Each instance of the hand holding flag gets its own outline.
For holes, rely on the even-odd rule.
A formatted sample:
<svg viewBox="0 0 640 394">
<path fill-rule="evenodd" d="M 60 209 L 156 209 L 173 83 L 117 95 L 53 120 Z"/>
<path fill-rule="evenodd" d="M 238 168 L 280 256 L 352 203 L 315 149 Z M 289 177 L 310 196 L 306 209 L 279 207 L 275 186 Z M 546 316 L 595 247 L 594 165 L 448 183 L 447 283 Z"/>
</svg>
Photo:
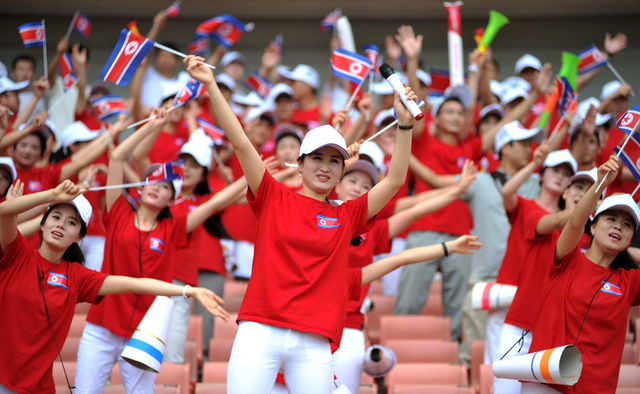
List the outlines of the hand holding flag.
<svg viewBox="0 0 640 394">
<path fill-rule="evenodd" d="M 181 0 L 176 0 L 171 6 L 166 9 L 164 13 L 168 17 L 175 18 L 180 15 L 181 11 Z"/>
<path fill-rule="evenodd" d="M 76 11 L 69 27 L 67 31 L 66 38 L 68 40 L 73 29 L 80 34 L 86 39 L 88 39 L 91 31 L 91 24 L 90 20 L 86 15 L 82 14 L 78 11 Z"/>
<path fill-rule="evenodd" d="M 330 13 L 320 22 L 319 26 L 319 30 L 324 33 L 325 33 L 330 29 L 335 29 L 337 22 L 341 15 L 341 9 L 337 8 L 339 9 L 336 9 Z"/>
<path fill-rule="evenodd" d="M 24 43 L 25 47 L 43 46 L 46 42 L 46 38 L 45 31 L 44 21 L 39 22 L 27 23 L 19 26 L 19 32 Z"/>
</svg>

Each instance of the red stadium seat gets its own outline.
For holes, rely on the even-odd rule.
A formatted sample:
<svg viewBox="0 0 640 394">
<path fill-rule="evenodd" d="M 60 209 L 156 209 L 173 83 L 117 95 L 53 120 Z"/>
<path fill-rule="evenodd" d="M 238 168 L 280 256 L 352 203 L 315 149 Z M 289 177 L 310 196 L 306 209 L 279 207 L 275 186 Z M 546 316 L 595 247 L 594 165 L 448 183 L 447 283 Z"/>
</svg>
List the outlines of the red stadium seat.
<svg viewBox="0 0 640 394">
<path fill-rule="evenodd" d="M 621 361 L 622 364 L 637 364 L 638 359 L 637 352 L 637 344 L 629 343 L 625 343 Z"/>
<path fill-rule="evenodd" d="M 390 372 L 386 381 L 387 386 L 391 392 L 395 385 L 400 384 L 441 385 L 468 385 L 468 378 L 466 366 L 461 365 L 457 365 L 430 363 L 399 363 Z"/>
<path fill-rule="evenodd" d="M 226 362 L 207 362 L 203 364 L 203 376 L 202 383 L 226 383 L 228 363 Z"/>
<path fill-rule="evenodd" d="M 380 323 L 380 340 L 382 345 L 385 345 L 387 340 L 392 339 L 432 339 L 451 340 L 451 321 L 449 317 L 442 317 L 419 315 L 393 315 L 389 316 L 382 316 Z"/>
<path fill-rule="evenodd" d="M 418 385 L 402 384 L 398 384 L 394 386 L 393 391 L 389 394 L 422 394 L 426 393 L 433 394 L 476 394 L 472 387 L 462 387 L 443 385 Z"/>
<path fill-rule="evenodd" d="M 484 360 L 485 340 L 475 340 L 471 342 L 471 362 L 470 369 L 471 385 L 477 389 L 478 389 L 480 381 L 480 365 L 483 364 Z"/>
<path fill-rule="evenodd" d="M 371 341 L 376 344 L 380 344 L 380 318 L 384 315 L 392 315 L 394 307 L 396 302 L 396 298 L 392 296 L 387 296 L 375 294 L 371 294 L 369 297 L 371 298 L 373 309 L 367 313 L 365 317 L 365 322 L 368 334 L 371 338 Z"/>
<path fill-rule="evenodd" d="M 493 387 L 494 377 L 492 369 L 492 365 L 481 364 L 480 367 L 480 387 L 479 394 L 493 394 Z"/>
<path fill-rule="evenodd" d="M 195 340 L 188 339 L 185 344 L 184 356 L 185 362 L 189 365 L 190 371 L 190 382 L 196 382 L 198 377 L 198 372 L 199 368 L 197 356 L 197 346 Z"/>
<path fill-rule="evenodd" d="M 368 294 L 372 295 L 374 294 L 379 295 L 383 295 L 383 284 L 381 280 L 376 280 L 372 282 L 371 281 L 370 293 Z"/>
<path fill-rule="evenodd" d="M 368 385 L 360 385 L 358 389 L 358 390 L 357 394 L 377 394 L 377 388 L 376 386 Z"/>
<path fill-rule="evenodd" d="M 189 325 L 187 335 L 187 339 L 191 339 L 195 341 L 196 345 L 196 352 L 198 367 L 201 366 L 203 359 L 203 316 L 191 315 L 189 321 Z"/>
<path fill-rule="evenodd" d="M 91 304 L 89 303 L 78 303 L 76 305 L 74 313 L 77 314 L 82 314 L 87 315 L 91 306 Z"/>
<path fill-rule="evenodd" d="M 63 369 L 61 361 L 55 361 L 53 364 L 53 374 L 54 384 L 67 387 L 66 390 L 68 390 L 67 383 Z M 74 385 L 75 381 L 75 377 L 77 364 L 75 361 L 71 361 L 67 362 L 64 362 L 64 367 L 66 370 L 70 385 Z"/>
<path fill-rule="evenodd" d="M 230 313 L 234 313 L 236 314 L 239 312 L 243 299 L 244 296 L 228 296 L 224 298 L 225 303 L 223 306 L 226 311 Z"/>
<path fill-rule="evenodd" d="M 446 363 L 455 364 L 459 363 L 459 349 L 458 342 L 424 339 L 388 339 L 385 345 L 395 352 L 397 363 L 411 363 L 415 362 L 422 363 Z"/>
<path fill-rule="evenodd" d="M 86 320 L 87 314 L 79 314 L 75 313 L 73 318 L 67 338 L 76 337 L 81 337 L 86 324 Z"/>
<path fill-rule="evenodd" d="M 618 384 L 618 388 L 640 388 L 640 367 L 634 365 L 622 364 L 620 370 Z"/>
<path fill-rule="evenodd" d="M 231 312 L 229 320 L 225 322 L 220 319 L 217 320 L 214 326 L 213 338 L 228 338 L 232 339 L 235 338 L 237 332 L 238 326 L 237 322 L 236 324 L 237 314 L 232 313 Z"/>
<path fill-rule="evenodd" d="M 224 362 L 228 362 L 230 357 L 231 351 L 233 345 L 234 339 L 226 338 L 212 338 L 209 344 L 209 348 L 208 361 Z"/>
<path fill-rule="evenodd" d="M 163 363 L 160 371 L 156 377 L 156 385 L 176 385 L 180 387 L 180 394 L 190 394 L 190 368 L 189 364 Z"/>
<path fill-rule="evenodd" d="M 195 387 L 195 394 L 227 394 L 227 387 L 226 383 L 197 383 Z"/>
<path fill-rule="evenodd" d="M 62 359 L 65 363 L 68 361 L 76 361 L 77 359 L 78 350 L 81 337 L 68 337 L 65 342 L 61 350 L 61 355 Z"/>
<path fill-rule="evenodd" d="M 640 394 L 640 388 L 617 388 L 615 394 Z"/>
<path fill-rule="evenodd" d="M 442 293 L 435 293 L 432 291 L 429 296 L 427 301 L 424 305 L 421 311 L 421 315 L 444 316 L 444 308 L 442 298 Z"/>
<path fill-rule="evenodd" d="M 226 302 L 226 298 L 232 296 L 238 296 L 243 297 L 246 291 L 248 284 L 248 282 L 241 281 L 237 281 L 233 279 L 226 279 L 224 286 L 223 298 Z"/>
</svg>

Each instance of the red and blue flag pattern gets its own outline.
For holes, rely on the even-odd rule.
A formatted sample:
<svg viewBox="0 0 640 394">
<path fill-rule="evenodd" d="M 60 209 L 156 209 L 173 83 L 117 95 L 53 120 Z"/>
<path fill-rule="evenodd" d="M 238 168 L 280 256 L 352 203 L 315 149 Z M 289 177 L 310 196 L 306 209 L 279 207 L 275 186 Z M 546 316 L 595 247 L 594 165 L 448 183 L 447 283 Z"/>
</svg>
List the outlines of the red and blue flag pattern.
<svg viewBox="0 0 640 394">
<path fill-rule="evenodd" d="M 73 24 L 73 29 L 80 34 L 86 39 L 88 39 L 90 35 L 91 31 L 91 23 L 89 18 L 83 14 L 79 13 L 74 17 Z"/>
<path fill-rule="evenodd" d="M 171 162 L 166 162 L 158 166 L 146 179 L 147 182 L 170 182 L 178 180 L 184 180 L 184 163 L 181 161 L 169 161 Z"/>
<path fill-rule="evenodd" d="M 377 61 L 379 53 L 379 49 L 378 46 L 372 44 L 368 44 L 363 47 L 363 49 L 367 58 L 371 61 L 372 65 L 372 73 L 374 73 L 375 74 L 377 66 Z"/>
<path fill-rule="evenodd" d="M 252 75 L 245 80 L 244 85 L 251 90 L 255 92 L 264 99 L 268 96 L 271 87 L 271 83 L 260 75 L 258 72 L 254 72 Z"/>
<path fill-rule="evenodd" d="M 595 45 L 592 46 L 576 54 L 581 60 L 578 66 L 578 73 L 583 74 L 588 72 L 602 67 L 606 65 L 607 61 L 605 57 Z"/>
<path fill-rule="evenodd" d="M 320 22 L 319 26 L 319 30 L 324 33 L 325 32 L 332 28 L 335 28 L 338 20 L 341 16 L 341 11 L 340 9 L 336 9 L 330 13 Z"/>
<path fill-rule="evenodd" d="M 332 218 L 321 215 L 317 215 L 317 223 L 318 227 L 328 229 L 335 228 L 340 226 L 340 221 L 336 218 Z"/>
<path fill-rule="evenodd" d="M 617 121 L 617 127 L 621 130 L 627 134 L 633 133 L 637 126 L 640 121 L 640 105 L 634 105 L 633 107 L 620 115 Z"/>
<path fill-rule="evenodd" d="M 65 92 L 72 88 L 77 82 L 78 78 L 72 71 L 73 67 L 71 59 L 69 54 L 65 53 L 60 59 L 60 69 L 61 75 L 63 82 L 63 87 Z"/>
<path fill-rule="evenodd" d="M 209 37 L 201 37 L 194 40 L 188 42 L 188 52 L 193 55 L 200 56 L 204 56 L 209 50 Z"/>
<path fill-rule="evenodd" d="M 68 279 L 65 275 L 53 272 L 50 271 L 47 280 L 47 284 L 60 287 L 66 290 L 68 290 Z"/>
<path fill-rule="evenodd" d="M 368 58 L 358 54 L 339 48 L 334 51 L 334 52 L 331 58 L 331 66 L 333 73 L 337 76 L 348 80 L 359 85 L 368 75 L 373 66 L 372 62 Z"/>
<path fill-rule="evenodd" d="M 224 130 L 216 126 L 202 117 L 197 117 L 196 119 L 198 124 L 204 131 L 207 135 L 213 139 L 214 143 L 218 143 L 221 142 L 225 134 Z"/>
<path fill-rule="evenodd" d="M 206 87 L 201 83 L 191 78 L 180 90 L 176 95 L 175 100 L 177 106 L 182 105 L 190 101 L 199 97 L 206 91 Z"/>
<path fill-rule="evenodd" d="M 443 96 L 445 91 L 450 85 L 450 79 L 449 72 L 445 70 L 440 70 L 431 68 L 430 73 L 432 80 L 430 87 L 430 96 L 439 97 Z"/>
<path fill-rule="evenodd" d="M 568 111 L 573 104 L 577 96 L 577 92 L 573 88 L 566 77 L 558 77 L 556 82 L 559 94 L 559 99 L 558 101 L 560 112 L 563 115 Z"/>
<path fill-rule="evenodd" d="M 181 11 L 181 1 L 177 0 L 169 7 L 165 10 L 165 15 L 172 18 L 175 18 L 180 15 Z"/>
<path fill-rule="evenodd" d="M 114 95 L 106 95 L 91 101 L 92 107 L 96 115 L 101 122 L 107 119 L 112 116 L 117 115 L 124 113 L 128 113 L 124 102 L 120 96 Z"/>
<path fill-rule="evenodd" d="M 105 81 L 110 81 L 122 86 L 127 85 L 141 62 L 155 44 L 155 42 L 144 37 L 136 34 L 126 29 L 122 29 L 119 40 L 109 58 L 101 73 L 101 79 Z"/>
<path fill-rule="evenodd" d="M 621 147 L 624 142 L 624 138 L 614 149 L 614 153 L 619 154 L 619 157 L 627 167 L 638 182 L 640 182 L 640 139 L 638 133 L 633 133 L 629 139 L 628 143 L 626 144 L 625 149 L 621 151 Z"/>
<path fill-rule="evenodd" d="M 19 31 L 25 47 L 44 46 L 46 42 L 45 26 L 43 21 L 39 22 L 27 23 L 19 26 Z"/>
<path fill-rule="evenodd" d="M 245 24 L 232 16 L 228 15 L 222 15 L 210 19 L 202 23 L 197 27 L 196 36 L 201 37 L 209 37 L 213 38 L 222 45 L 228 48 L 238 42 L 242 36 L 247 30 Z"/>
</svg>

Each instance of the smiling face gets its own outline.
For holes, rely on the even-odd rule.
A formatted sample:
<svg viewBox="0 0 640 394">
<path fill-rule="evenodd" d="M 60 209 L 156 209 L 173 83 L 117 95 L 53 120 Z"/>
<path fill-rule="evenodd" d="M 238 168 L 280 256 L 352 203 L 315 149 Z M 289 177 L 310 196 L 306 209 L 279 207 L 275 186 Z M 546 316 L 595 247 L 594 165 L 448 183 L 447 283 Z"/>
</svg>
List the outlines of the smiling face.
<svg viewBox="0 0 640 394">
<path fill-rule="evenodd" d="M 593 243 L 601 250 L 607 253 L 616 254 L 625 250 L 630 246 L 634 236 L 635 230 L 635 223 L 630 215 L 626 212 L 621 210 L 612 209 L 603 212 L 597 216 L 590 228 L 593 238 Z"/>
<path fill-rule="evenodd" d="M 335 147 L 326 146 L 315 151 L 305 156 L 303 161 L 299 165 L 303 181 L 303 189 L 307 189 L 316 194 L 325 196 L 329 194 L 336 185 L 342 176 L 344 171 L 344 159 Z"/>
<path fill-rule="evenodd" d="M 32 168 L 42 155 L 42 140 L 35 134 L 29 134 L 21 139 L 15 146 L 12 158 L 18 168 L 27 170 Z"/>
<path fill-rule="evenodd" d="M 50 209 L 44 222 L 41 226 L 43 242 L 47 243 L 49 247 L 55 250 L 64 251 L 74 242 L 79 242 L 82 238 L 81 234 L 82 225 L 82 221 L 75 207 L 70 204 L 59 204 Z"/>
<path fill-rule="evenodd" d="M 155 184 L 143 186 L 141 195 L 142 199 L 142 204 L 153 210 L 162 210 L 163 208 L 171 206 L 174 200 L 174 192 L 172 184 L 168 182 L 161 182 Z"/>
<path fill-rule="evenodd" d="M 366 193 L 373 187 L 373 182 L 369 175 L 362 171 L 357 170 L 351 171 L 344 175 L 342 179 L 336 187 L 336 191 L 339 200 L 346 201 L 354 200 Z"/>
</svg>

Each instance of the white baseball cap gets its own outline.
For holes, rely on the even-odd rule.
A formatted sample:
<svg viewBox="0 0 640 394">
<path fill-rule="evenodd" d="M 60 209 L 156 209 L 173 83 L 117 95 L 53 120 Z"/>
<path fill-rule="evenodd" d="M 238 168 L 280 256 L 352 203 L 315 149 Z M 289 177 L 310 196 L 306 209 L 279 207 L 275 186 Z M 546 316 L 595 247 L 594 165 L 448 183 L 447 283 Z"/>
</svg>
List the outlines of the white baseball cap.
<svg viewBox="0 0 640 394">
<path fill-rule="evenodd" d="M 585 118 L 590 106 L 593 105 L 596 109 L 600 106 L 601 102 L 594 97 L 591 97 L 578 104 L 577 110 L 577 114 L 581 119 Z M 609 122 L 612 118 L 612 114 L 601 114 L 597 112 L 596 115 L 596 121 L 595 119 L 596 126 L 600 126 L 605 124 Z"/>
<path fill-rule="evenodd" d="M 344 175 L 346 175 L 351 172 L 356 171 L 361 171 L 367 174 L 371 179 L 374 186 L 380 181 L 380 173 L 378 169 L 374 164 L 367 160 L 360 159 L 350 168 L 348 170 Z"/>
<path fill-rule="evenodd" d="M 419 68 L 416 72 L 417 78 L 427 86 L 430 86 L 432 82 L 431 75 L 426 72 L 420 69 Z"/>
<path fill-rule="evenodd" d="M 17 173 L 16 168 L 13 161 L 11 157 L 0 157 L 0 167 L 5 167 L 9 172 L 12 178 L 11 179 L 10 184 L 14 184 L 13 183 L 17 178 Z"/>
<path fill-rule="evenodd" d="M 293 125 L 286 123 L 282 124 L 275 128 L 274 133 L 274 140 L 276 144 L 279 140 L 285 136 L 292 136 L 296 137 L 299 141 L 301 143 L 304 137 L 303 132 Z"/>
<path fill-rule="evenodd" d="M 220 67 L 223 68 L 235 61 L 237 61 L 241 63 L 246 67 L 247 64 L 246 59 L 242 54 L 236 51 L 233 51 L 226 53 L 222 58 L 220 62 Z"/>
<path fill-rule="evenodd" d="M 526 81 L 522 78 L 518 76 L 512 76 L 505 79 L 501 82 L 501 88 L 503 91 L 507 89 L 517 88 L 519 87 L 528 92 L 531 90 L 531 85 Z"/>
<path fill-rule="evenodd" d="M 499 81 L 495 80 L 491 80 L 490 83 L 490 89 L 492 94 L 499 97 L 502 95 L 503 86 Z"/>
<path fill-rule="evenodd" d="M 256 92 L 252 91 L 245 95 L 240 93 L 236 93 L 232 95 L 232 100 L 236 103 L 242 105 L 255 107 L 260 106 L 264 104 L 264 102 L 260 96 Z"/>
<path fill-rule="evenodd" d="M 304 64 L 300 64 L 291 72 L 281 72 L 281 75 L 286 78 L 291 80 L 304 82 L 309 85 L 314 89 L 318 89 L 320 81 L 318 73 L 313 67 Z"/>
<path fill-rule="evenodd" d="M 32 132 L 41 134 L 44 138 L 45 140 L 49 138 L 49 137 L 52 133 L 56 136 L 56 130 L 55 125 L 50 119 L 46 119 L 45 124 L 40 126 L 40 128 Z M 21 130 L 30 125 L 29 123 L 25 123 L 21 125 L 20 125 L 18 129 Z"/>
<path fill-rule="evenodd" d="M 170 98 L 174 98 L 185 84 L 178 81 L 169 81 L 167 82 L 161 82 L 161 86 L 162 92 L 158 103 L 158 107 L 160 107 L 164 101 Z"/>
<path fill-rule="evenodd" d="M 364 156 L 369 157 L 380 172 L 384 172 L 384 154 L 380 147 L 374 142 L 370 141 L 364 143 L 360 146 L 359 155 L 361 159 Z"/>
<path fill-rule="evenodd" d="M 5 75 L 0 76 L 0 94 L 9 91 L 17 91 L 23 89 L 29 85 L 29 81 L 15 82 L 9 78 Z"/>
<path fill-rule="evenodd" d="M 608 210 L 621 210 L 628 213 L 632 218 L 635 222 L 637 229 L 640 222 L 640 211 L 637 204 L 632 197 L 628 194 L 623 194 L 619 195 L 615 195 L 605 198 L 598 208 L 594 216 L 595 217 L 604 212 Z"/>
<path fill-rule="evenodd" d="M 600 100 L 604 100 L 611 96 L 614 93 L 622 86 L 621 82 L 617 81 L 611 81 L 605 84 L 602 89 L 601 93 Z"/>
<path fill-rule="evenodd" d="M 79 195 L 69 202 L 53 203 L 49 204 L 48 209 L 49 210 L 58 205 L 63 204 L 69 204 L 73 205 L 80 216 L 83 222 L 87 225 L 88 224 L 92 214 L 92 207 L 88 200 L 82 195 Z"/>
<path fill-rule="evenodd" d="M 267 97 L 267 101 L 274 103 L 282 95 L 288 95 L 289 97 L 293 97 L 293 89 L 289 85 L 282 83 L 278 83 L 271 88 Z"/>
<path fill-rule="evenodd" d="M 503 146 L 513 141 L 519 141 L 528 139 L 532 139 L 533 142 L 538 143 L 543 139 L 545 135 L 544 130 L 539 128 L 527 129 L 522 126 L 519 121 L 515 120 L 501 127 L 496 135 L 495 140 L 495 151 L 499 153 Z"/>
<path fill-rule="evenodd" d="M 433 106 L 432 111 L 432 115 L 435 119 L 441 105 L 447 100 L 451 99 L 455 99 L 459 100 L 462 104 L 465 110 L 468 108 L 471 103 L 472 97 L 472 93 L 470 89 L 467 85 L 458 85 L 453 87 L 449 87 L 445 90 L 444 94 L 441 99 Z"/>
<path fill-rule="evenodd" d="M 202 128 L 198 128 L 191 134 L 189 139 L 181 148 L 178 155 L 179 156 L 183 154 L 188 154 L 192 156 L 201 167 L 209 167 L 212 162 L 212 152 L 213 140 L 208 136 L 207 136 Z"/>
<path fill-rule="evenodd" d="M 505 115 L 505 114 L 504 110 L 501 105 L 497 104 L 491 104 L 486 106 L 480 111 L 478 120 L 479 119 L 478 123 L 480 123 L 483 119 L 489 115 L 495 115 L 499 117 L 501 120 Z"/>
<path fill-rule="evenodd" d="M 549 153 L 543 165 L 543 169 L 550 167 L 555 167 L 562 164 L 567 164 L 571 167 L 573 175 L 575 174 L 578 166 L 577 162 L 568 149 L 563 149 Z"/>
<path fill-rule="evenodd" d="M 500 98 L 501 100 L 501 104 L 503 107 L 512 102 L 518 98 L 524 98 L 524 99 L 528 98 L 528 94 L 525 90 L 520 87 L 510 88 L 504 89 Z"/>
<path fill-rule="evenodd" d="M 383 110 L 378 112 L 374 118 L 374 126 L 379 127 L 382 123 L 384 121 L 391 118 L 395 119 L 395 112 L 394 108 L 388 108 L 390 109 Z"/>
<path fill-rule="evenodd" d="M 90 141 L 96 138 L 101 134 L 100 130 L 90 130 L 82 121 L 77 121 L 70 124 L 62 130 L 62 132 L 58 135 L 58 139 L 63 148 L 67 148 L 75 142 L 79 142 Z"/>
<path fill-rule="evenodd" d="M 236 88 L 236 84 L 234 80 L 228 74 L 224 73 L 219 73 L 221 74 L 216 75 L 215 80 L 217 84 L 221 84 L 225 86 L 230 90 L 233 92 Z"/>
<path fill-rule="evenodd" d="M 251 122 L 251 121 L 265 117 L 269 118 L 273 124 L 277 123 L 276 117 L 271 106 L 267 105 L 263 105 L 258 107 L 252 108 L 247 114 L 245 118 L 245 122 Z"/>
<path fill-rule="evenodd" d="M 311 130 L 306 134 L 302 142 L 300 149 L 299 157 L 313 152 L 326 146 L 331 146 L 338 150 L 344 160 L 350 159 L 350 155 L 347 150 L 346 142 L 342 135 L 335 130 L 331 125 L 322 125 Z"/>
<path fill-rule="evenodd" d="M 579 171 L 577 172 L 571 177 L 570 182 L 571 183 L 582 180 L 586 180 L 590 182 L 595 183 L 597 180 L 597 167 L 595 167 L 590 170 L 586 171 Z"/>
<path fill-rule="evenodd" d="M 518 75 L 526 68 L 532 68 L 538 71 L 542 70 L 542 65 L 539 59 L 534 56 L 530 54 L 526 54 L 517 60 L 515 67 L 515 74 Z"/>
<path fill-rule="evenodd" d="M 7 76 L 8 74 L 7 69 L 4 63 L 0 61 L 0 77 Z"/>
</svg>

